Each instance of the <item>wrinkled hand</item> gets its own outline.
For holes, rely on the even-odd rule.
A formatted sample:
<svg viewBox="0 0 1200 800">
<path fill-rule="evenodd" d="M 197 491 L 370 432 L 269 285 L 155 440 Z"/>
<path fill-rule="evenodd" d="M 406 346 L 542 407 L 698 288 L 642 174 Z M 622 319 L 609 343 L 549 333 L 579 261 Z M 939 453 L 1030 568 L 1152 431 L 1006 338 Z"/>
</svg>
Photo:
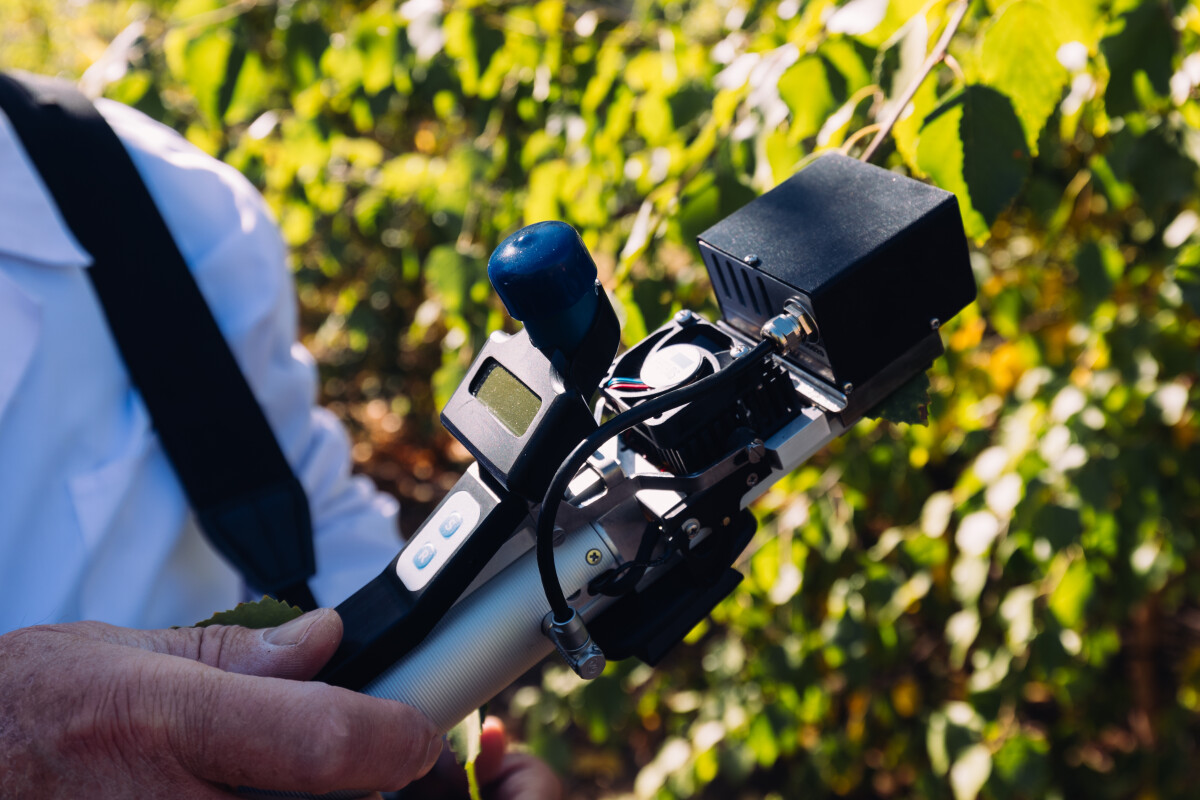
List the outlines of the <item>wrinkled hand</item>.
<svg viewBox="0 0 1200 800">
<path fill-rule="evenodd" d="M 278 628 L 259 630 L 218 626 L 174 630 L 138 631 L 92 622 L 25 628 L 0 637 L 0 797 L 40 798 L 79 797 L 231 798 L 229 786 L 319 792 L 340 789 L 394 790 L 428 771 L 437 760 L 442 741 L 422 714 L 408 706 L 317 683 L 306 683 L 335 651 L 342 633 L 341 621 L 333 610 L 316 610 Z"/>
<path fill-rule="evenodd" d="M 476 761 L 476 773 L 485 800 L 561 800 L 563 793 L 561 782 L 546 763 L 529 754 L 506 752 L 507 738 L 503 724 L 498 718 L 490 717 L 483 722 L 480 754 Z M 402 794 L 405 800 L 441 800 L 467 797 L 467 780 L 463 768 L 457 764 L 450 749 L 446 747 L 433 771 Z"/>
</svg>

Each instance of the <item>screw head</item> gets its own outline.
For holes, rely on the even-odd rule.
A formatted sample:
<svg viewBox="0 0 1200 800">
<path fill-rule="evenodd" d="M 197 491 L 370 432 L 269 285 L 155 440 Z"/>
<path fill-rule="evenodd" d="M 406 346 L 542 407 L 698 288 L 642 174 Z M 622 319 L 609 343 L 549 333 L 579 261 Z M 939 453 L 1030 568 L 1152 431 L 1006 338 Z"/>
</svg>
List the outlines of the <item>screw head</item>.
<svg viewBox="0 0 1200 800">
<path fill-rule="evenodd" d="M 585 558 L 589 565 L 596 565 L 602 560 L 602 554 L 600 550 L 595 548 L 592 548 L 586 553 Z"/>
<path fill-rule="evenodd" d="M 746 476 L 746 485 L 749 487 L 753 487 L 758 483 L 760 479 L 757 473 L 751 473 Z"/>
<path fill-rule="evenodd" d="M 740 357 L 749 351 L 748 347 L 742 344 L 736 344 L 730 348 L 730 355 L 734 358 Z"/>
<path fill-rule="evenodd" d="M 844 394 L 848 395 L 852 393 L 854 389 L 854 385 L 850 382 L 845 382 L 842 387 Z"/>
<path fill-rule="evenodd" d="M 761 263 L 761 259 L 757 255 L 752 254 L 744 256 L 743 260 L 744 263 L 752 267 L 758 267 Z"/>
<path fill-rule="evenodd" d="M 935 331 L 939 329 L 941 324 L 939 319 L 935 317 L 930 320 L 930 325 L 931 329 Z"/>
<path fill-rule="evenodd" d="M 688 309 L 684 309 L 677 312 L 674 317 L 675 322 L 682 324 L 692 321 L 693 317 L 693 312 Z"/>
</svg>

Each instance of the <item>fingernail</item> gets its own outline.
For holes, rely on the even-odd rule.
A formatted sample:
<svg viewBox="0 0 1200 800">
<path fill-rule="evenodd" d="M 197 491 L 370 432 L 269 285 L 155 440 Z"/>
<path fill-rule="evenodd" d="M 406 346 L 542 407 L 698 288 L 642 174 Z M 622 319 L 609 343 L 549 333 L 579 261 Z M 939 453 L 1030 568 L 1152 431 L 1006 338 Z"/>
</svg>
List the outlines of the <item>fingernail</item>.
<svg viewBox="0 0 1200 800">
<path fill-rule="evenodd" d="M 304 614 L 280 626 L 264 630 L 263 638 L 267 643 L 277 646 L 293 646 L 301 642 L 312 624 L 323 615 L 323 610 L 319 609 Z"/>
</svg>

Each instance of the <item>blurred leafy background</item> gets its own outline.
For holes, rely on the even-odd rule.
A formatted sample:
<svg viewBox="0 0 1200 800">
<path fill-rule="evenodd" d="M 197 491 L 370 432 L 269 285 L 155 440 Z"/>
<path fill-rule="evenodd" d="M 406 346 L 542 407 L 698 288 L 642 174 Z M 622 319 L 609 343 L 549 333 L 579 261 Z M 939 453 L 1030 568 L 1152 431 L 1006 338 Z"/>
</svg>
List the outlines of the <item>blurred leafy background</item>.
<svg viewBox="0 0 1200 800">
<path fill-rule="evenodd" d="M 485 258 L 502 237 L 524 223 L 559 217 L 579 228 L 623 314 L 627 344 L 684 307 L 715 313 L 692 237 L 828 149 L 860 155 L 892 112 L 902 116 L 872 160 L 956 191 L 964 214 L 980 298 L 943 329 L 948 354 L 934 366 L 929 427 L 865 421 L 768 494 L 755 508 L 763 526 L 743 565 L 749 579 L 657 670 L 623 662 L 587 686 L 549 662 L 496 702 L 513 727 L 566 777 L 571 797 L 692 797 L 1171 798 L 1195 796 L 1200 766 L 1200 451 L 1196 448 L 1200 312 L 1200 9 L 1183 0 L 976 0 L 967 7 L 943 0 L 628 0 L 621 2 L 210 0 L 0 0 L 0 65 L 83 78 L 85 87 L 138 107 L 245 173 L 268 197 L 291 249 L 306 342 L 321 364 L 324 400 L 350 427 L 358 467 L 404 500 L 409 531 L 451 485 L 467 456 L 437 425 L 436 413 L 489 330 L 512 326 L 486 284 Z M 950 45 L 903 108 L 898 104 L 945 33 Z"/>
</svg>

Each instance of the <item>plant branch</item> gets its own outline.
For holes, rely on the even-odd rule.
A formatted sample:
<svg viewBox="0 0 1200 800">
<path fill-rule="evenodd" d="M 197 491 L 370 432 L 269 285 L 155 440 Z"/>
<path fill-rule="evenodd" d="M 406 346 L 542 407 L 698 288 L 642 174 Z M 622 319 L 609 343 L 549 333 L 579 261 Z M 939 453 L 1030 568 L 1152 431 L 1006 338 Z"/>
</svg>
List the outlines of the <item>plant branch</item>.
<svg viewBox="0 0 1200 800">
<path fill-rule="evenodd" d="M 950 42 L 963 20 L 969 4 L 967 0 L 959 0 L 943 32 L 934 49 L 926 58 L 920 70 L 891 108 L 887 117 L 881 124 L 879 131 L 861 156 L 861 160 L 869 162 L 885 138 L 889 135 L 922 84 L 937 65 L 945 60 Z"/>
<path fill-rule="evenodd" d="M 850 150 L 862 139 L 880 130 L 882 125 L 876 123 L 865 126 L 849 136 L 839 149 L 843 155 L 848 155 Z"/>
</svg>

